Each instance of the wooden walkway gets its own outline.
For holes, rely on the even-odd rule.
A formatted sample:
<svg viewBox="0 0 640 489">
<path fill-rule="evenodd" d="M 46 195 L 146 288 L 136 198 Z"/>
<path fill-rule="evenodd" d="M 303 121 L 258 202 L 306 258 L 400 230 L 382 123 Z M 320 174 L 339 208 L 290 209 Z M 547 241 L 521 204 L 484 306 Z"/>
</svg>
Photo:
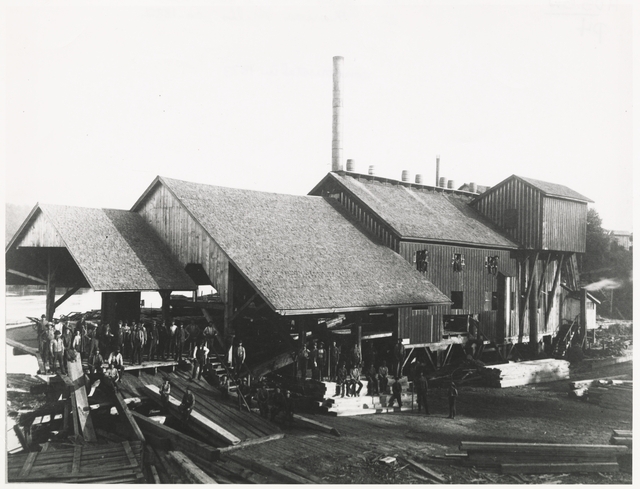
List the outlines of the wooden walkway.
<svg viewBox="0 0 640 489">
<path fill-rule="evenodd" d="M 125 442 L 117 444 L 91 445 L 77 445 L 73 448 L 67 449 L 45 450 L 38 452 L 26 452 L 14 455 L 7 455 L 7 466 L 8 482 L 34 483 L 39 482 L 74 483 L 128 483 L 143 482 L 144 478 L 142 470 L 142 444 L 138 442 Z"/>
</svg>

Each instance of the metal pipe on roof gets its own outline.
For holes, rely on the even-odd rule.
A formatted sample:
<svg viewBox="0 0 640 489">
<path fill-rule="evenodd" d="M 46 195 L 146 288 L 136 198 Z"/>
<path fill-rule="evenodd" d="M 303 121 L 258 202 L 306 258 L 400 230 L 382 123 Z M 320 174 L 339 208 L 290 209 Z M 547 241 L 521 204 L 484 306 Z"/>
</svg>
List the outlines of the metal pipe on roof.
<svg viewBox="0 0 640 489">
<path fill-rule="evenodd" d="M 477 186 L 476 182 L 470 182 L 469 187 L 469 191 L 473 193 L 477 193 Z"/>
<path fill-rule="evenodd" d="M 340 171 L 343 169 L 342 162 L 342 114 L 343 110 L 342 91 L 342 67 L 345 59 L 341 56 L 333 56 L 333 113 L 332 136 L 332 171 Z"/>
<path fill-rule="evenodd" d="M 435 185 L 436 187 L 439 186 L 439 182 L 440 176 L 439 178 L 440 170 L 440 158 L 438 154 L 436 157 L 436 180 Z"/>
</svg>

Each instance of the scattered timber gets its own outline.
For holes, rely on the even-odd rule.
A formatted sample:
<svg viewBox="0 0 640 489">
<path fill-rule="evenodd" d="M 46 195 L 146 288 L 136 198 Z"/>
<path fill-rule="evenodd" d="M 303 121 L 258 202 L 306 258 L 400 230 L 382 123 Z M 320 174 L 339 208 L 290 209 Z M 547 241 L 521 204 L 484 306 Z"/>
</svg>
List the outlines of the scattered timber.
<svg viewBox="0 0 640 489">
<path fill-rule="evenodd" d="M 462 462 L 464 466 L 473 466 L 499 469 L 504 473 L 534 474 L 580 472 L 617 472 L 619 468 L 617 457 L 627 452 L 627 446 L 572 444 L 525 443 L 499 443 L 467 442 L 463 441 L 460 445 L 459 449 L 467 452 L 467 459 Z"/>
<path fill-rule="evenodd" d="M 220 457 L 220 451 L 216 448 L 206 445 L 200 441 L 162 424 L 155 421 L 141 414 L 132 411 L 131 413 L 137 422 L 143 432 L 147 435 L 152 435 L 158 438 L 169 440 L 172 450 L 178 450 L 184 452 L 189 455 L 195 455 L 207 461 L 217 461 Z"/>
</svg>

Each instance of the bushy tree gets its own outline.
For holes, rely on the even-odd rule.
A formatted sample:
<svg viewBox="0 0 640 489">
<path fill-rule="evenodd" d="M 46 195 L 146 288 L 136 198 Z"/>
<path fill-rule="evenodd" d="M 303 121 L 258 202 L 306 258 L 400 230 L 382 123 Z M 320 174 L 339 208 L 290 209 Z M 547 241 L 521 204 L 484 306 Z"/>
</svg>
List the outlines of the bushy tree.
<svg viewBox="0 0 640 489">
<path fill-rule="evenodd" d="M 625 249 L 612 242 L 606 232 L 602 227 L 602 220 L 595 209 L 589 209 L 587 216 L 586 251 L 581 260 L 581 285 L 585 286 L 606 279 L 610 279 L 621 285 L 613 291 L 613 309 L 611 305 L 611 294 L 610 289 L 604 289 L 594 293 L 597 298 L 602 299 L 602 303 L 599 307 L 599 314 L 605 316 L 611 311 L 616 319 L 622 316 L 627 319 L 632 319 L 633 301 L 633 285 L 632 281 L 633 265 L 632 252 Z"/>
</svg>

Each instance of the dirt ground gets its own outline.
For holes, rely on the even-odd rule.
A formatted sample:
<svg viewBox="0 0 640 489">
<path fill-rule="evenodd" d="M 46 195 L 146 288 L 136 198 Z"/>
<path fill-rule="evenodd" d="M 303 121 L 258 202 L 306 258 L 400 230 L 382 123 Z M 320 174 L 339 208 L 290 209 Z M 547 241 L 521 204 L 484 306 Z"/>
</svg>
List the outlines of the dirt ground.
<svg viewBox="0 0 640 489">
<path fill-rule="evenodd" d="M 427 482 L 402 460 L 409 457 L 443 474 L 452 484 L 493 483 L 632 484 L 630 464 L 621 464 L 621 471 L 616 474 L 559 474 L 514 476 L 459 465 L 444 454 L 461 453 L 458 448 L 460 441 L 510 442 L 526 442 L 608 444 L 613 429 L 632 429 L 631 416 L 616 410 L 600 408 L 596 405 L 568 398 L 568 381 L 500 389 L 479 387 L 460 387 L 458 414 L 455 420 L 448 419 L 448 406 L 445 391 L 430 391 L 430 416 L 411 412 L 351 417 L 336 417 L 318 416 L 314 418 L 339 429 L 343 436 L 335 440 L 335 447 L 350 447 L 354 456 L 337 455 L 328 450 L 319 450 L 295 461 L 328 483 L 355 483 L 366 484 L 397 483 L 406 484 Z M 632 375 L 631 362 L 601 369 L 597 372 L 587 371 L 572 373 L 572 380 L 586 379 L 625 374 Z M 378 460 L 381 456 L 395 456 L 399 461 L 390 465 L 381 464 Z M 287 436 L 301 436 L 298 431 L 291 429 Z"/>
</svg>

